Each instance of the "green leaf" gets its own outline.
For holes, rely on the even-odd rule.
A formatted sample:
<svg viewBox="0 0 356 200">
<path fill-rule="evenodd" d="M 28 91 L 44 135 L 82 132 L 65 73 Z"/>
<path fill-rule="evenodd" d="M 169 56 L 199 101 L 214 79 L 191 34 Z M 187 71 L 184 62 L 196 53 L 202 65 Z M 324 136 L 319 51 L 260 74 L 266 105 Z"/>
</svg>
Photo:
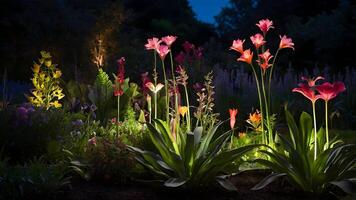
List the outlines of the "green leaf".
<svg viewBox="0 0 356 200">
<path fill-rule="evenodd" d="M 221 176 L 217 176 L 219 177 L 216 177 L 216 181 L 224 188 L 229 191 L 237 191 L 236 187 L 226 178 Z"/>
<path fill-rule="evenodd" d="M 167 187 L 178 187 L 186 183 L 187 181 L 187 179 L 181 178 L 172 178 L 168 179 L 167 181 L 165 181 L 164 185 Z"/>
<path fill-rule="evenodd" d="M 287 173 L 273 173 L 271 174 L 266 177 L 251 189 L 252 190 L 258 190 L 262 189 L 279 178 L 287 175 L 285 174 Z"/>
<path fill-rule="evenodd" d="M 349 194 L 355 194 L 356 192 L 356 187 L 355 183 L 351 182 L 353 181 L 348 180 L 344 180 L 340 181 L 333 181 L 329 183 L 338 187 L 344 191 L 345 192 Z"/>
</svg>

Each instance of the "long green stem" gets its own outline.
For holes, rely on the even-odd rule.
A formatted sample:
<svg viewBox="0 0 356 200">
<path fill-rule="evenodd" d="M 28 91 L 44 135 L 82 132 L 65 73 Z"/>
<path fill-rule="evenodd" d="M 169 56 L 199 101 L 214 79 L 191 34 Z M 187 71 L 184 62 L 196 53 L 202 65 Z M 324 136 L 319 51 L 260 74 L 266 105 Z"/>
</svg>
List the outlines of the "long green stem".
<svg viewBox="0 0 356 200">
<path fill-rule="evenodd" d="M 179 122 L 179 120 L 180 116 L 178 111 L 179 107 L 178 102 L 178 95 L 176 91 L 177 90 L 176 86 L 177 87 L 176 79 L 174 73 L 174 69 L 173 60 L 172 51 L 169 52 L 170 56 L 170 59 L 171 71 L 173 83 L 174 90 L 174 94 L 175 106 L 174 105 L 176 117 L 175 117 L 177 121 L 178 122 Z M 179 127 L 177 122 L 176 130 L 178 133 L 179 129 Z"/>
<path fill-rule="evenodd" d="M 232 130 L 232 134 L 231 135 L 229 149 L 231 150 L 233 146 L 233 139 L 234 135 L 234 131 L 232 128 L 231 132 Z"/>
<path fill-rule="evenodd" d="M 187 130 L 190 131 L 190 110 L 189 97 L 186 85 L 184 85 L 186 99 L 186 103 L 188 108 L 187 113 L 187 119 L 186 117 L 187 123 Z"/>
<path fill-rule="evenodd" d="M 162 58 L 161 62 L 162 60 L 162 65 L 164 78 L 165 86 L 165 102 L 166 106 L 165 104 L 166 108 L 166 120 L 168 124 L 169 122 L 169 100 L 168 95 L 169 97 L 168 88 L 168 83 L 166 75 L 165 68 L 164 60 Z"/>
<path fill-rule="evenodd" d="M 252 68 L 256 83 L 256 85 L 258 93 L 259 102 L 261 115 L 262 130 L 263 138 L 264 141 L 262 142 L 265 144 L 267 144 L 266 137 L 264 129 L 264 121 L 263 112 L 264 114 L 262 103 L 262 99 L 260 90 L 259 81 L 257 74 L 252 64 L 250 64 L 251 68 Z"/>
<path fill-rule="evenodd" d="M 264 73 L 262 68 L 260 68 L 261 76 L 261 82 L 263 95 L 265 106 L 265 113 L 267 124 L 268 138 L 268 142 L 269 144 L 273 144 L 273 138 L 270 122 L 270 120 L 269 115 L 270 117 L 269 111 L 267 99 L 265 87 L 264 81 L 265 83 L 264 77 Z"/>
<path fill-rule="evenodd" d="M 280 49 L 278 49 L 274 57 L 270 71 L 269 75 L 268 84 L 268 105 L 271 106 L 271 88 L 272 76 L 275 63 L 277 57 Z"/>
<path fill-rule="evenodd" d="M 154 111 L 155 115 L 154 113 L 154 119 L 157 119 L 157 94 L 155 91 L 154 96 Z"/>
<path fill-rule="evenodd" d="M 326 148 L 329 148 L 329 138 L 328 123 L 328 101 L 325 101 L 325 118 L 326 134 Z"/>
<path fill-rule="evenodd" d="M 154 78 L 155 87 L 157 84 L 157 68 L 156 70 L 157 62 L 157 53 L 158 52 L 154 51 L 154 73 L 155 73 L 153 78 Z"/>
<path fill-rule="evenodd" d="M 117 98 L 117 136 L 119 136 L 119 126 L 120 112 L 120 95 L 118 95 Z"/>
<path fill-rule="evenodd" d="M 313 115 L 314 127 L 314 160 L 316 160 L 317 156 L 317 134 L 316 119 L 315 102 L 312 102 Z"/>
</svg>

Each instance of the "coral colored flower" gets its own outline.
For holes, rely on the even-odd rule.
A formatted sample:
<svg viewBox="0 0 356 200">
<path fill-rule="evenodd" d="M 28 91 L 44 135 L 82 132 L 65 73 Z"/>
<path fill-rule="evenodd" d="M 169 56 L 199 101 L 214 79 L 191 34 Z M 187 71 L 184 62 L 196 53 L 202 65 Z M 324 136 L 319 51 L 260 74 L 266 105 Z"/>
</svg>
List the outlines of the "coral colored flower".
<svg viewBox="0 0 356 200">
<path fill-rule="evenodd" d="M 158 49 L 159 46 L 162 41 L 155 37 L 154 37 L 150 39 L 147 39 L 147 44 L 145 44 L 146 49 L 149 50 L 154 50 Z"/>
<path fill-rule="evenodd" d="M 272 65 L 270 64 L 269 63 L 270 59 L 273 57 L 270 53 L 268 49 L 264 52 L 265 53 L 259 54 L 260 60 L 261 61 L 257 61 L 259 65 L 264 71 L 269 67 Z"/>
<path fill-rule="evenodd" d="M 175 58 L 175 60 L 178 64 L 182 65 L 184 63 L 185 59 L 186 56 L 185 56 L 184 52 L 181 51 Z"/>
<path fill-rule="evenodd" d="M 147 87 L 154 93 L 158 93 L 164 86 L 163 84 L 159 83 L 155 86 L 152 82 L 148 82 L 147 84 L 146 82 L 146 87 Z"/>
<path fill-rule="evenodd" d="M 178 109 L 178 110 L 181 116 L 182 115 L 184 117 L 188 111 L 188 107 L 186 106 L 180 106 Z"/>
<path fill-rule="evenodd" d="M 258 49 L 258 48 L 266 43 L 266 41 L 265 41 L 263 36 L 259 33 L 255 34 L 255 35 L 250 37 L 251 40 L 254 45 L 255 45 L 256 49 Z"/>
<path fill-rule="evenodd" d="M 194 44 L 189 43 L 191 42 L 185 41 L 182 46 L 184 47 L 182 48 L 186 51 L 185 52 L 189 54 L 195 47 Z"/>
<path fill-rule="evenodd" d="M 250 112 L 249 117 L 250 122 L 256 124 L 261 122 L 261 114 L 257 111 L 251 114 Z"/>
<path fill-rule="evenodd" d="M 319 93 L 322 99 L 323 99 L 326 101 L 328 101 L 334 98 L 340 93 L 346 90 L 345 86 L 343 82 L 342 82 L 339 81 L 332 84 L 328 82 L 326 82 L 320 85 L 316 86 L 315 87 L 315 88 Z"/>
<path fill-rule="evenodd" d="M 233 40 L 233 43 L 231 47 L 230 46 L 230 50 L 234 50 L 241 53 L 242 54 L 244 52 L 243 47 L 243 42 L 244 44 L 245 40 L 236 39 L 238 40 Z"/>
<path fill-rule="evenodd" d="M 319 76 L 315 78 L 308 78 L 304 76 L 302 76 L 301 79 L 308 82 L 309 87 L 314 87 L 317 81 L 319 80 L 323 80 L 325 78 L 321 76 Z"/>
<path fill-rule="evenodd" d="M 297 88 L 295 88 L 291 91 L 296 92 L 298 92 L 305 96 L 307 98 L 314 103 L 319 99 L 322 97 L 320 95 L 316 95 L 315 90 L 307 85 L 305 84 L 299 84 L 299 87 Z"/>
<path fill-rule="evenodd" d="M 245 50 L 237 60 L 240 61 L 245 62 L 249 64 L 253 63 L 252 62 L 253 54 L 250 49 L 246 49 L 248 50 Z"/>
<path fill-rule="evenodd" d="M 231 129 L 233 129 L 236 121 L 236 116 L 238 112 L 238 110 L 236 109 L 229 109 L 230 119 L 230 125 Z"/>
<path fill-rule="evenodd" d="M 279 49 L 280 47 L 280 49 L 287 48 L 292 48 L 294 51 L 294 43 L 293 43 L 291 38 L 287 38 L 287 36 L 286 35 L 282 36 L 284 37 L 280 36 L 281 41 L 280 39 Z"/>
<path fill-rule="evenodd" d="M 170 51 L 169 47 L 166 45 L 159 45 L 159 46 L 156 50 L 162 60 L 164 60 L 166 56 Z"/>
<path fill-rule="evenodd" d="M 273 26 L 273 22 L 271 20 L 267 19 L 264 19 L 260 20 L 258 24 L 256 24 L 265 35 L 267 33 L 269 29 L 274 28 Z"/>
<path fill-rule="evenodd" d="M 175 36 L 169 36 L 171 35 L 163 37 L 161 39 L 166 45 L 170 47 L 176 40 L 178 38 Z"/>
</svg>

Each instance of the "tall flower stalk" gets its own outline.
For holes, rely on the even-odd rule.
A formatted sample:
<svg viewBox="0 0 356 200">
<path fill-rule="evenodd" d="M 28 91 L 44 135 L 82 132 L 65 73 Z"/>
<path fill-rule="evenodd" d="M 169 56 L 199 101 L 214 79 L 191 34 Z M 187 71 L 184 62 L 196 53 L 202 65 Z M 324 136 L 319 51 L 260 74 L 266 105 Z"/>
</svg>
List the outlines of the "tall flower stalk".
<svg viewBox="0 0 356 200">
<path fill-rule="evenodd" d="M 328 122 L 329 118 L 328 111 L 328 103 L 331 99 L 335 98 L 338 94 L 346 90 L 344 83 L 340 82 L 336 82 L 332 84 L 328 82 L 326 82 L 322 84 L 315 87 L 315 89 L 319 92 L 320 96 L 320 98 L 324 100 L 325 102 L 325 113 L 326 139 L 326 147 L 324 148 L 329 148 L 330 143 L 329 142 L 329 135 Z"/>
<path fill-rule="evenodd" d="M 322 78 L 318 78 L 314 79 L 310 79 L 310 81 L 308 81 L 308 84 L 304 84 L 304 83 L 299 84 L 299 87 L 295 88 L 291 91 L 296 92 L 297 92 L 301 94 L 310 100 L 312 104 L 312 108 L 314 125 L 314 160 L 316 160 L 317 156 L 317 148 L 318 150 L 317 143 L 317 135 L 316 110 L 315 105 L 317 100 L 321 98 L 321 96 L 316 94 L 315 91 L 314 86 L 315 88 L 315 82 Z"/>
<path fill-rule="evenodd" d="M 243 46 L 245 41 L 240 39 L 234 40 L 232 46 L 229 48 L 236 51 L 242 55 L 236 60 L 244 62 L 251 66 L 256 83 L 258 95 L 261 114 L 261 121 L 262 139 L 264 144 L 274 145 L 274 137 L 272 123 L 270 117 L 271 116 L 270 111 L 271 82 L 272 77 L 273 67 L 275 63 L 277 55 L 280 49 L 287 48 L 294 48 L 294 45 L 291 39 L 285 36 L 281 37 L 280 44 L 273 61 L 271 65 L 269 62 L 273 56 L 267 48 L 267 51 L 265 45 L 266 43 L 265 38 L 268 31 L 273 28 L 273 21 L 266 19 L 264 19 L 259 21 L 257 25 L 263 34 L 258 33 L 250 37 L 250 39 L 256 50 L 257 56 L 256 62 L 260 68 L 260 74 L 259 77 L 254 66 L 253 59 L 253 54 L 250 49 L 244 50 Z M 267 134 L 265 131 L 265 125 L 267 129 Z M 268 68 L 270 70 L 269 75 L 268 72 Z"/>
<path fill-rule="evenodd" d="M 125 59 L 126 58 L 122 57 L 117 61 L 118 63 L 118 71 L 117 76 L 115 76 L 114 95 L 115 96 L 117 97 L 117 118 L 116 122 L 117 126 L 117 133 L 119 136 L 119 130 L 120 112 L 120 97 L 124 94 L 123 87 L 125 81 L 124 74 L 125 76 L 125 71 L 124 67 L 125 63 Z"/>
</svg>

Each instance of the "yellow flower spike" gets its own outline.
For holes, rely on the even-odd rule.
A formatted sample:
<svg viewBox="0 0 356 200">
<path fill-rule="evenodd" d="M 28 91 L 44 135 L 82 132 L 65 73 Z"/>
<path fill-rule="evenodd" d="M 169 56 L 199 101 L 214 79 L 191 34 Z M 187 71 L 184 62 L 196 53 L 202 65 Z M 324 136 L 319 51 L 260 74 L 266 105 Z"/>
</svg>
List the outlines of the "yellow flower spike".
<svg viewBox="0 0 356 200">
<path fill-rule="evenodd" d="M 58 69 L 56 64 L 52 63 L 51 57 L 50 53 L 41 50 L 41 58 L 34 64 L 32 69 L 33 73 L 33 77 L 31 80 L 34 88 L 31 93 L 32 93 L 31 97 L 28 97 L 29 102 L 35 106 L 41 107 L 45 107 L 47 110 L 51 107 L 59 108 L 63 105 L 58 101 L 65 96 L 63 93 L 58 80 L 62 75 L 61 69 Z M 46 66 L 47 68 L 42 69 Z"/>
<path fill-rule="evenodd" d="M 178 108 L 178 112 L 180 113 L 180 116 L 181 114 L 184 118 L 188 110 L 188 107 L 186 106 L 181 106 Z"/>
</svg>

